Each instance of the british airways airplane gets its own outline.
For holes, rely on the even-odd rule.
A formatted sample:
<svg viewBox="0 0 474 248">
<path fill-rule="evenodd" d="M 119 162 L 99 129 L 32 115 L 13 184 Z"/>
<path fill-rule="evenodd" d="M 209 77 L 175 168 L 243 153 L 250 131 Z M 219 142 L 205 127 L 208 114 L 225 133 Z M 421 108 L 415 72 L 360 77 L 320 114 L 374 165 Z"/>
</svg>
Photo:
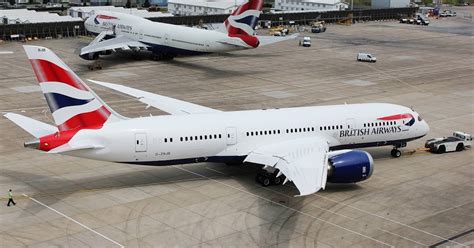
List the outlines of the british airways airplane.
<svg viewBox="0 0 474 248">
<path fill-rule="evenodd" d="M 87 30 L 98 35 L 89 45 L 81 49 L 80 56 L 87 60 L 96 60 L 101 55 L 107 55 L 116 50 L 151 50 L 157 59 L 171 59 L 178 55 L 195 55 L 208 53 L 225 52 L 246 49 L 251 49 L 281 41 L 296 38 L 297 34 L 292 36 L 284 37 L 260 36 L 255 35 L 255 29 L 258 19 L 263 7 L 263 0 L 251 0 L 238 7 L 225 21 L 222 30 L 209 30 L 156 22 L 132 15 L 107 11 L 101 11 L 89 17 L 84 23 Z"/>
<path fill-rule="evenodd" d="M 392 155 L 397 158 L 402 154 L 398 148 L 406 146 L 406 142 L 423 137 L 429 130 L 427 123 L 412 109 L 399 105 L 380 103 L 356 104 L 226 112 L 120 85 L 90 80 L 94 83 L 127 94 L 148 105 L 161 109 L 171 115 L 145 117 L 129 119 L 115 112 L 65 64 L 49 49 L 37 46 L 24 46 L 25 50 L 53 116 L 55 126 L 51 125 L 14 113 L 6 113 L 6 117 L 32 135 L 37 139 L 26 143 L 24 147 L 35 148 L 51 154 L 61 154 L 97 160 L 146 165 L 168 165 L 199 162 L 238 163 L 248 162 L 262 165 L 264 170 L 257 175 L 257 180 L 265 186 L 293 181 L 301 195 L 308 195 L 325 188 L 326 182 L 339 183 L 353 183 L 368 179 L 374 170 L 374 164 L 371 155 L 365 151 L 348 149 L 376 146 L 393 146 Z"/>
</svg>

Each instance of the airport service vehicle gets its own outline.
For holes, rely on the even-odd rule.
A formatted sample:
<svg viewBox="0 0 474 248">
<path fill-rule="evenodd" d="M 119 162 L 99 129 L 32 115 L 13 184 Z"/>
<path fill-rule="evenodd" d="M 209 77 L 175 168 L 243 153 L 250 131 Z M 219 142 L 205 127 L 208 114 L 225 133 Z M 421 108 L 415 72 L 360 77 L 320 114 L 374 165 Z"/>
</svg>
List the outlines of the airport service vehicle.
<svg viewBox="0 0 474 248">
<path fill-rule="evenodd" d="M 99 11 L 87 19 L 84 24 L 87 31 L 98 35 L 88 46 L 81 48 L 80 57 L 87 60 L 97 60 L 100 55 L 108 55 L 117 50 L 148 50 L 152 52 L 156 59 L 171 59 L 179 55 L 194 55 L 219 52 L 226 52 L 245 49 L 251 49 L 281 41 L 297 38 L 297 34 L 286 37 L 255 36 L 255 30 L 263 5 L 263 0 L 250 0 L 237 8 L 225 21 L 221 28 L 217 30 L 210 30 L 155 22 L 129 14 L 106 11 Z"/>
<path fill-rule="evenodd" d="M 408 23 L 408 20 L 410 19 L 406 18 L 401 18 L 400 21 L 400 23 Z"/>
<path fill-rule="evenodd" d="M 368 53 L 358 53 L 357 57 L 357 61 L 373 62 L 374 64 L 376 61 L 376 57 Z"/>
<path fill-rule="evenodd" d="M 429 19 L 421 15 L 418 15 L 417 18 L 417 22 L 421 25 L 423 25 L 428 26 L 430 22 Z"/>
<path fill-rule="evenodd" d="M 323 21 L 316 21 L 318 22 L 313 22 L 311 25 L 311 32 L 314 33 L 318 33 L 325 32 L 326 30 L 325 22 Z"/>
<path fill-rule="evenodd" d="M 311 38 L 307 36 L 305 36 L 301 41 L 300 39 L 299 45 L 305 47 L 310 47 L 311 45 Z"/>
<path fill-rule="evenodd" d="M 272 182 L 276 184 L 293 181 L 301 195 L 308 195 L 325 188 L 326 182 L 339 183 L 353 183 L 369 179 L 374 169 L 374 163 L 370 154 L 364 151 L 350 149 L 375 146 L 393 146 L 392 155 L 397 157 L 401 154 L 399 148 L 405 146 L 407 142 L 423 137 L 430 130 L 427 124 L 415 110 L 399 105 L 379 103 L 338 105 L 225 112 L 121 85 L 90 80 L 89 81 L 131 96 L 148 105 L 161 109 L 171 115 L 154 116 L 135 118 L 125 118 L 113 110 L 66 65 L 49 49 L 37 46 L 24 46 L 54 119 L 55 126 L 13 113 L 8 113 L 4 116 L 37 138 L 25 143 L 25 147 L 35 148 L 50 154 L 61 154 L 97 160 L 146 165 L 167 165 L 203 162 L 232 163 L 253 163 L 262 165 L 264 170 L 256 179 L 265 186 Z"/>
<path fill-rule="evenodd" d="M 436 138 L 427 140 L 425 144 L 425 148 L 429 148 L 431 152 L 438 153 L 442 153 L 456 151 L 462 151 L 467 147 L 471 147 L 472 138 L 470 134 L 468 134 L 461 132 L 457 131 L 453 133 L 453 136 L 449 137 Z"/>
</svg>

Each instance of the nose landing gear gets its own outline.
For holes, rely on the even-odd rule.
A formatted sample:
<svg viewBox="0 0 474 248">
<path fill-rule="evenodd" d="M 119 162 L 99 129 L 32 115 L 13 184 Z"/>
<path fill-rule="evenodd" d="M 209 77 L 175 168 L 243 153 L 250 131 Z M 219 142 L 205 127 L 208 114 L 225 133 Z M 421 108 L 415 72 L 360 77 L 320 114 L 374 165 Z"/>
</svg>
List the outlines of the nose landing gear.
<svg viewBox="0 0 474 248">
<path fill-rule="evenodd" d="M 401 156 L 401 150 L 400 152 L 399 148 L 406 147 L 406 143 L 402 143 L 400 144 L 394 145 L 393 149 L 391 151 L 391 156 L 395 158 L 397 158 Z"/>
</svg>

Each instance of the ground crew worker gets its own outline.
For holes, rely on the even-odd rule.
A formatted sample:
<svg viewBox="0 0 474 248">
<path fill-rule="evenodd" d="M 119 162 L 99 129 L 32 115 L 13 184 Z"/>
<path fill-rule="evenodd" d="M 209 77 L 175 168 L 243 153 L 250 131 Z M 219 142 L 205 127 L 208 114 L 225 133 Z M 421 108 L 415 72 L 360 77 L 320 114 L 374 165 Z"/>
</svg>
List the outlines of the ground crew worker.
<svg viewBox="0 0 474 248">
<path fill-rule="evenodd" d="M 13 199 L 13 194 L 11 188 L 8 193 L 9 199 L 7 205 L 9 207 L 11 202 L 12 203 L 14 204 L 12 205 L 16 205 L 16 204 Z"/>
</svg>

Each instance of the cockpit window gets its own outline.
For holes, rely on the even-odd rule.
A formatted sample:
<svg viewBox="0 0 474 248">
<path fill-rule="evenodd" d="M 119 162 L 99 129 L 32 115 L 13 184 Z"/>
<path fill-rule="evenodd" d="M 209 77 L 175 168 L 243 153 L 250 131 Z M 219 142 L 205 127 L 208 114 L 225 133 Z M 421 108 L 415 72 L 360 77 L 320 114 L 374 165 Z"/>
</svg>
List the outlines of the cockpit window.
<svg viewBox="0 0 474 248">
<path fill-rule="evenodd" d="M 418 121 L 422 121 L 423 119 L 420 114 L 419 116 L 418 114 Z"/>
</svg>

